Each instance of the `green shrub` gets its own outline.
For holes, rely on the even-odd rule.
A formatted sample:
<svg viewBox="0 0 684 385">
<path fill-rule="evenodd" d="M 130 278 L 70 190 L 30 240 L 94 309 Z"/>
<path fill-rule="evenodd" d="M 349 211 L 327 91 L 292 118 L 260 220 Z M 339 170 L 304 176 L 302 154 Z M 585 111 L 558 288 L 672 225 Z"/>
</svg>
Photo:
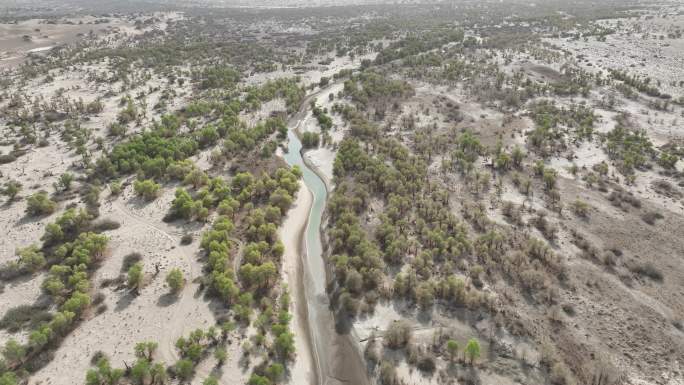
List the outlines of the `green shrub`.
<svg viewBox="0 0 684 385">
<path fill-rule="evenodd" d="M 33 216 L 42 215 L 46 215 L 50 214 L 54 212 L 57 206 L 57 204 L 49 198 L 46 192 L 41 191 L 34 194 L 28 197 L 27 202 L 27 206 L 26 211 L 28 215 Z"/>
<path fill-rule="evenodd" d="M 185 281 L 182 271 L 178 268 L 174 268 L 167 274 L 166 281 L 172 293 L 177 293 L 184 287 Z"/>
<path fill-rule="evenodd" d="M 161 186 L 150 179 L 141 181 L 137 179 L 134 183 L 134 190 L 138 195 L 143 197 L 147 201 L 151 201 L 157 198 L 159 191 Z"/>
<path fill-rule="evenodd" d="M 319 146 L 320 139 L 320 135 L 318 133 L 310 132 L 306 132 L 302 134 L 302 146 L 305 148 L 314 148 Z"/>
<path fill-rule="evenodd" d="M 128 287 L 132 289 L 139 290 L 142 284 L 143 278 L 143 268 L 142 263 L 136 262 L 128 269 L 127 276 L 127 281 Z"/>
</svg>

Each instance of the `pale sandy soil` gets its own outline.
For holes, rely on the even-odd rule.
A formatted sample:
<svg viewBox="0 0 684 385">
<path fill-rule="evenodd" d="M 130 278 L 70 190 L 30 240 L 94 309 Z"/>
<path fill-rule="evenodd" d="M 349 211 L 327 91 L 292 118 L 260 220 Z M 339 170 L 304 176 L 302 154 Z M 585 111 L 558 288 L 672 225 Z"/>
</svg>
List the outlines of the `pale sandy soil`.
<svg viewBox="0 0 684 385">
<path fill-rule="evenodd" d="M 617 33 L 606 36 L 606 42 L 597 42 L 595 37 L 590 37 L 586 43 L 583 39 L 576 40 L 553 38 L 546 38 L 542 40 L 584 56 L 593 66 L 582 65 L 584 68 L 593 72 L 598 70 L 617 69 L 625 70 L 631 74 L 636 74 L 662 81 L 660 89 L 676 97 L 684 95 L 684 89 L 678 85 L 672 86 L 670 82 L 683 80 L 681 69 L 684 65 L 684 39 L 668 39 L 661 40 L 657 37 L 662 34 L 667 35 L 668 26 L 675 25 L 681 26 L 684 21 L 684 16 L 680 15 L 666 19 L 654 19 L 649 27 L 648 22 L 623 19 L 615 20 L 609 23 L 614 27 L 619 20 L 623 23 L 623 27 L 619 28 Z M 634 28 L 635 22 L 644 29 L 638 32 Z"/>
<path fill-rule="evenodd" d="M 308 70 L 301 73 L 295 73 L 291 70 L 285 70 L 279 69 L 273 72 L 261 73 L 256 73 L 245 79 L 247 84 L 261 84 L 268 80 L 273 80 L 284 77 L 288 77 L 299 76 L 304 85 L 315 84 L 319 82 L 322 77 L 328 77 L 332 79 L 333 75 L 343 69 L 353 69 L 357 67 L 363 59 L 368 59 L 373 60 L 377 54 L 375 53 L 369 53 L 364 55 L 356 57 L 352 60 L 347 56 L 336 58 L 328 65 L 324 66 L 316 64 L 311 66 L 318 68 L 314 70 Z M 312 61 L 315 63 L 325 58 L 323 56 Z"/>
<path fill-rule="evenodd" d="M 314 198 L 302 180 L 300 184 L 300 189 L 292 206 L 279 230 L 279 236 L 285 246 L 282 269 L 283 280 L 287 284 L 291 299 L 291 312 L 297 315 L 292 318 L 291 326 L 295 336 L 295 343 L 297 358 L 290 367 L 291 372 L 289 383 L 294 384 L 314 383 L 315 379 L 314 363 L 308 338 L 309 331 L 302 322 L 302 310 L 306 311 L 306 304 L 300 303 L 300 298 L 304 298 L 302 280 L 303 275 L 302 262 L 303 235 L 308 219 L 309 211 Z"/>
<path fill-rule="evenodd" d="M 252 112 L 240 111 L 240 119 L 244 121 L 249 127 L 254 126 L 260 122 L 270 117 L 273 112 L 283 111 L 287 110 L 284 99 L 280 98 L 266 102 L 262 104 L 259 110 Z"/>
<path fill-rule="evenodd" d="M 70 165 L 79 158 L 67 152 L 63 144 L 59 143 L 43 147 L 32 148 L 27 154 L 8 164 L 0 165 L 0 173 L 6 178 L 20 181 L 24 188 L 20 193 L 20 197 L 26 197 L 42 189 L 51 193 L 55 190 L 51 186 L 63 172 L 68 170 Z M 27 218 L 25 214 L 26 204 L 26 199 L 17 200 L 8 205 L 3 198 L 2 209 L 2 215 L 0 215 L 0 226 L 4 229 L 4 233 L 0 240 L 0 264 L 14 259 L 16 248 L 28 246 L 32 243 L 39 242 L 45 225 L 53 220 L 59 214 L 55 213 L 49 216 L 34 218 Z M 64 203 L 59 203 L 57 213 L 63 208 Z"/>
<path fill-rule="evenodd" d="M 94 276 L 93 287 L 98 288 L 103 279 L 114 278 L 120 274 L 123 257 L 133 252 L 141 252 L 146 278 L 146 285 L 138 296 L 131 294 L 127 289 L 105 288 L 101 290 L 106 296 L 107 311 L 99 315 L 92 314 L 85 320 L 64 341 L 56 353 L 55 359 L 31 378 L 30 384 L 72 384 L 90 368 L 89 356 L 100 350 L 108 354 L 112 362 L 118 365 L 122 362 L 132 363 L 134 359 L 133 350 L 135 343 L 142 341 L 158 341 L 157 359 L 171 365 L 178 357 L 174 344 L 177 338 L 199 328 L 206 329 L 215 323 L 210 304 L 198 297 L 198 284 L 191 281 L 201 276 L 201 263 L 197 259 L 197 240 L 190 245 L 179 246 L 181 230 L 160 221 L 169 206 L 165 202 L 173 196 L 173 190 L 169 189 L 158 201 L 145 205 L 133 196 L 130 186 L 121 198 L 103 203 L 101 210 L 101 217 L 113 219 L 121 223 L 121 228 L 109 232 L 109 256 Z M 179 267 L 186 277 L 186 286 L 178 296 L 169 295 L 164 278 L 169 269 Z M 155 276 L 155 263 L 160 265 L 160 275 Z"/>
</svg>

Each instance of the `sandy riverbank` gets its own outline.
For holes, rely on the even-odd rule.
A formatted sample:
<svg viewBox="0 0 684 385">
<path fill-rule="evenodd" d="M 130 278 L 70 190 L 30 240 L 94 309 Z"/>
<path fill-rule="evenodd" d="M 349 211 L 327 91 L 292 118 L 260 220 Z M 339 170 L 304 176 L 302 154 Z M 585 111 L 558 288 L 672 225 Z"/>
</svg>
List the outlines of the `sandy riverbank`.
<svg viewBox="0 0 684 385">
<path fill-rule="evenodd" d="M 304 248 L 303 237 L 313 199 L 312 195 L 302 180 L 300 182 L 300 189 L 292 206 L 279 230 L 279 236 L 285 246 L 282 271 L 283 281 L 287 283 L 290 293 L 292 305 L 292 310 L 297 316 L 292 319 L 292 328 L 295 335 L 295 343 L 297 358 L 291 367 L 290 384 L 311 384 L 316 382 L 316 369 L 309 339 L 310 333 L 306 324 L 300 321 L 307 319 L 307 304 L 300 299 L 305 298 L 304 291 L 302 255 Z"/>
</svg>

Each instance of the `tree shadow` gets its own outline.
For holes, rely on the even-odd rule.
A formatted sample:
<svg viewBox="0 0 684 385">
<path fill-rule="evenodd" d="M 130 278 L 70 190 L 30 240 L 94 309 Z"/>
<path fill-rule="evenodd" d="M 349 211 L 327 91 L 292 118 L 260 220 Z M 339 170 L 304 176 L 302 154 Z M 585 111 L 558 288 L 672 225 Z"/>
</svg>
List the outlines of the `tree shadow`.
<svg viewBox="0 0 684 385">
<path fill-rule="evenodd" d="M 338 334 L 343 335 L 349 334 L 353 326 L 354 317 L 351 317 L 349 314 L 342 310 L 337 310 L 334 316 L 335 329 Z"/>
<path fill-rule="evenodd" d="M 156 303 L 158 307 L 167 307 L 175 303 L 179 300 L 180 297 L 176 294 L 172 293 L 169 292 L 160 296 Z"/>
<path fill-rule="evenodd" d="M 166 224 L 183 233 L 196 233 L 202 230 L 206 226 L 208 222 L 200 221 L 191 221 L 184 219 L 174 219 L 170 221 L 164 221 Z"/>
<path fill-rule="evenodd" d="M 481 385 L 482 383 L 480 378 L 479 373 L 476 368 L 472 366 L 468 366 L 468 367 L 464 369 L 459 377 L 459 379 L 463 384 L 468 385 Z"/>
<path fill-rule="evenodd" d="M 130 291 L 126 291 L 119 299 L 116 303 L 116 306 L 114 310 L 115 312 L 119 312 L 124 310 L 129 306 L 131 305 L 134 300 L 137 296 L 134 292 Z"/>
<path fill-rule="evenodd" d="M 133 207 L 134 209 L 139 210 L 144 208 L 153 203 L 156 199 L 148 200 L 144 199 L 142 196 L 134 195 L 132 197 L 128 199 L 125 203 Z"/>
<path fill-rule="evenodd" d="M 15 224 L 17 226 L 22 226 L 24 225 L 31 224 L 39 222 L 43 219 L 48 217 L 53 214 L 34 215 L 30 215 L 27 213 L 19 219 Z"/>
</svg>

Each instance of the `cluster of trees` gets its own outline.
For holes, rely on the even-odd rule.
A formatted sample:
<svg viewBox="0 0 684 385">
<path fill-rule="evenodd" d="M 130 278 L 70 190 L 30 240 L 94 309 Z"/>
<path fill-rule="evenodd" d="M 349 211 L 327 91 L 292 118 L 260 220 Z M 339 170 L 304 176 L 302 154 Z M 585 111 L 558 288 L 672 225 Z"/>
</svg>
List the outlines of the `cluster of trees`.
<svg viewBox="0 0 684 385">
<path fill-rule="evenodd" d="M 657 86 L 652 85 L 650 77 L 642 78 L 636 75 L 631 75 L 624 71 L 611 69 L 609 72 L 611 77 L 616 80 L 621 81 L 625 84 L 634 88 L 641 92 L 653 97 L 659 97 L 665 99 L 669 99 L 672 97 L 670 95 L 661 93 L 661 92 Z"/>
<path fill-rule="evenodd" d="M 113 368 L 109 360 L 103 353 L 99 352 L 93 357 L 95 367 L 87 371 L 85 385 L 117 385 L 126 383 L 139 384 L 162 385 L 169 384 L 172 377 L 184 382 L 189 381 L 193 378 L 196 365 L 211 352 L 221 365 L 227 358 L 225 345 L 229 334 L 233 329 L 233 324 L 225 323 L 218 326 L 211 326 L 207 330 L 197 329 L 192 332 L 186 337 L 180 337 L 175 344 L 181 358 L 173 364 L 167 367 L 164 362 L 157 361 L 154 356 L 159 345 L 153 341 L 146 341 L 137 343 L 134 348 L 136 360 L 130 365 L 124 363 L 127 369 Z M 202 383 L 207 384 L 216 384 L 217 378 L 210 376 Z"/>
<path fill-rule="evenodd" d="M 642 168 L 652 159 L 657 155 L 652 143 L 644 130 L 630 128 L 619 120 L 614 129 L 602 136 L 602 140 L 605 150 L 608 155 L 615 163 L 618 169 L 624 174 L 632 174 L 635 168 Z"/>
<path fill-rule="evenodd" d="M 412 34 L 391 44 L 387 47 L 379 52 L 375 59 L 374 64 L 379 65 L 391 62 L 395 60 L 401 59 L 439 48 L 448 43 L 462 43 L 464 39 L 464 33 L 462 30 L 446 28 L 448 29 Z"/>
<path fill-rule="evenodd" d="M 553 101 L 543 100 L 533 104 L 530 109 L 530 114 L 535 123 L 536 127 L 528 136 L 528 142 L 530 146 L 544 156 L 550 155 L 555 152 L 567 148 L 566 135 L 570 129 L 573 129 L 574 139 L 578 141 L 587 140 L 591 140 L 594 133 L 594 124 L 596 117 L 592 109 L 588 107 L 580 105 L 573 105 L 569 108 L 558 108 Z"/>
<path fill-rule="evenodd" d="M 348 313 L 355 314 L 360 308 L 359 298 L 371 299 L 383 290 L 385 264 L 402 266 L 407 262 L 406 255 L 413 255 L 409 272 L 397 274 L 392 290 L 399 297 L 415 300 L 428 310 L 437 298 L 443 298 L 455 304 L 466 303 L 465 286 L 459 284 L 457 279 L 446 274 L 441 280 L 435 276 L 434 265 L 465 257 L 473 250 L 466 228 L 446 209 L 447 201 L 441 191 L 429 192 L 425 191 L 427 166 L 415 157 L 410 155 L 404 147 L 392 140 L 385 140 L 375 143 L 379 154 L 377 158 L 364 151 L 357 140 L 347 139 L 341 143 L 335 163 L 335 177 L 341 180 L 328 205 L 331 228 L 329 232 L 335 270 L 335 276 L 339 284 L 341 305 Z M 374 229 L 375 239 L 368 238 L 359 220 L 373 195 L 384 200 L 383 213 L 378 213 L 380 222 Z M 478 299 L 470 301 L 476 304 L 481 302 L 477 293 L 472 295 Z"/>
<path fill-rule="evenodd" d="M 185 176 L 184 183 L 192 185 L 196 191 L 192 196 L 185 188 L 178 188 L 175 193 L 175 197 L 172 203 L 171 211 L 167 219 L 171 219 L 180 218 L 188 220 L 193 219 L 204 220 L 208 217 L 210 210 L 217 207 L 221 215 L 233 216 L 240 206 L 240 202 L 233 197 L 233 187 L 220 177 L 211 178 L 201 170 L 195 168 Z"/>
<path fill-rule="evenodd" d="M 311 102 L 312 113 L 316 118 L 320 127 L 322 132 L 326 132 L 332 128 L 332 118 L 328 115 L 326 110 L 321 108 L 317 106 L 315 101 Z"/>
<path fill-rule="evenodd" d="M 176 162 L 184 160 L 195 153 L 198 148 L 198 144 L 194 139 L 180 136 L 164 137 L 160 131 L 152 130 L 135 136 L 123 143 L 116 145 L 109 154 L 105 154 L 95 162 L 92 177 L 104 179 L 120 175 L 125 175 L 133 173 L 139 173 L 147 178 L 161 179 L 166 176 L 167 168 Z"/>
<path fill-rule="evenodd" d="M 241 77 L 239 72 L 231 66 L 225 65 L 218 65 L 216 66 L 210 66 L 194 72 L 192 74 L 193 81 L 197 82 L 200 89 L 218 89 L 229 90 L 235 88 Z"/>
<path fill-rule="evenodd" d="M 287 126 L 282 118 L 269 118 L 250 128 L 243 124 L 227 128 L 222 150 L 222 154 L 225 158 L 230 159 L 237 155 L 243 155 L 248 153 L 257 147 L 261 143 L 275 133 L 278 133 L 277 138 L 280 140 L 285 139 L 287 134 Z M 276 148 L 275 143 L 268 142 L 262 148 L 261 157 L 268 158 L 274 153 Z"/>
<path fill-rule="evenodd" d="M 296 111 L 299 107 L 307 92 L 298 84 L 300 80 L 297 76 L 293 78 L 279 78 L 275 80 L 270 80 L 259 86 L 255 86 L 249 87 L 245 90 L 246 94 L 244 101 L 248 109 L 253 111 L 259 109 L 262 103 L 279 98 L 284 99 L 289 113 Z"/>
<path fill-rule="evenodd" d="M 320 143 L 320 134 L 315 132 L 304 132 L 302 135 L 301 139 L 302 145 L 305 149 L 318 147 Z"/>
<path fill-rule="evenodd" d="M 91 304 L 90 289 L 90 276 L 97 261 L 106 248 L 108 240 L 107 236 L 86 231 L 91 227 L 91 215 L 85 210 L 68 209 L 53 222 L 47 225 L 42 239 L 43 243 L 42 248 L 34 245 L 19 250 L 19 264 L 28 271 L 34 272 L 49 267 L 47 276 L 41 287 L 57 306 L 57 311 L 30 331 L 27 344 L 21 344 L 11 338 L 2 350 L 6 365 L 3 370 L 3 376 L 16 379 L 15 373 L 30 362 L 31 358 L 41 354 L 45 349 L 54 348 L 63 337 L 72 329 L 82 313 Z"/>
<path fill-rule="evenodd" d="M 378 72 L 372 71 L 364 71 L 359 74 L 353 76 L 348 80 L 344 82 L 343 94 L 350 97 L 360 110 L 366 110 L 370 107 L 374 107 L 376 117 L 380 119 L 384 118 L 385 110 L 397 100 L 412 96 L 415 92 L 412 86 L 404 80 L 394 80 Z"/>
<path fill-rule="evenodd" d="M 229 303 L 233 303 L 240 297 L 234 270 L 231 265 L 232 234 L 235 226 L 227 214 L 234 218 L 238 210 L 245 210 L 246 214 L 239 223 L 244 232 L 248 243 L 243 250 L 242 264 L 239 268 L 240 277 L 245 288 L 257 294 L 268 294 L 277 276 L 277 266 L 283 251 L 283 246 L 277 239 L 277 227 L 293 200 L 292 196 L 297 192 L 299 185 L 297 181 L 301 176 L 301 171 L 295 168 L 291 170 L 280 168 L 271 175 L 263 174 L 261 178 L 256 178 L 249 173 L 238 173 L 230 182 L 233 198 L 224 199 L 218 208 L 223 214 L 214 223 L 211 229 L 203 235 L 201 246 L 207 253 L 207 268 L 210 273 L 210 284 L 215 293 Z"/>
<path fill-rule="evenodd" d="M 285 248 L 277 236 L 277 227 L 290 206 L 299 187 L 298 179 L 302 177 L 299 169 L 279 168 L 270 175 L 264 173 L 258 178 L 247 172 L 236 174 L 230 182 L 230 204 L 224 199 L 217 209 L 222 212 L 222 206 L 230 206 L 214 222 L 211 229 L 204 233 L 201 244 L 206 253 L 206 269 L 209 275 L 207 280 L 212 292 L 231 306 L 236 320 L 245 323 L 249 323 L 257 299 L 261 313 L 257 319 L 258 334 L 254 342 L 259 346 L 267 346 L 279 361 L 259 366 L 249 383 L 268 384 L 279 380 L 284 372 L 282 364 L 294 356 L 294 337 L 289 328 L 289 298 L 286 293 L 282 294 L 279 309 L 275 310 L 271 299 L 278 291 L 273 289 L 278 281 L 280 261 Z M 236 226 L 228 216 L 237 220 L 237 227 L 246 238 L 241 256 L 231 255 L 236 241 L 234 237 Z M 268 331 L 272 335 L 269 343 Z M 241 215 L 235 215 L 241 210 Z"/>
</svg>

